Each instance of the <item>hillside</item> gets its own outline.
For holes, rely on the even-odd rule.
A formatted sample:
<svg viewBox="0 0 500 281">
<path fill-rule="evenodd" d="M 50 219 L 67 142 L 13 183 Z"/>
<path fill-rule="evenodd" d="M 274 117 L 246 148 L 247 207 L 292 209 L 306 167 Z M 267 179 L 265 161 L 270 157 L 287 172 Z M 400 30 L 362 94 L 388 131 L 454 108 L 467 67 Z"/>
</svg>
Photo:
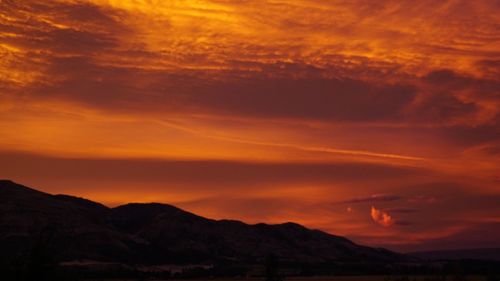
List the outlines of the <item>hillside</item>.
<svg viewBox="0 0 500 281">
<path fill-rule="evenodd" d="M 238 221 L 208 219 L 182 210 L 173 206 L 159 203 L 141 204 L 134 203 L 112 208 L 88 200 L 66 195 L 53 195 L 37 191 L 4 179 L 0 184 L 0 245 L 3 250 L 0 255 L 7 257 L 25 256 L 36 245 L 43 244 L 50 248 L 56 259 L 60 261 L 86 260 L 140 264 L 175 264 L 232 262 L 251 263 L 261 262 L 271 254 L 281 260 L 290 262 L 313 263 L 338 261 L 347 262 L 393 262 L 405 260 L 406 256 L 383 249 L 379 249 L 358 245 L 345 238 L 333 235 L 317 230 L 311 230 L 294 223 L 287 223 L 275 225 L 261 224 L 251 225 Z"/>
</svg>

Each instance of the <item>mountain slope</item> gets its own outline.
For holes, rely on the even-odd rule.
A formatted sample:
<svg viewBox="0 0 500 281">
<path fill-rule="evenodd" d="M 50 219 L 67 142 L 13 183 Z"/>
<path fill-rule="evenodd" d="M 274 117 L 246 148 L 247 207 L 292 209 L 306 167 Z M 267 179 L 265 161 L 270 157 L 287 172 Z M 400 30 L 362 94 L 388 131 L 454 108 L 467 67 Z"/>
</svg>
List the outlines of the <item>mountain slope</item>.
<svg viewBox="0 0 500 281">
<path fill-rule="evenodd" d="M 13 256 L 26 255 L 35 244 L 42 243 L 50 247 L 59 260 L 92 259 L 90 260 L 147 264 L 182 263 L 212 263 L 232 261 L 239 262 L 262 262 L 270 253 L 282 260 L 310 263 L 332 261 L 375 262 L 393 262 L 407 260 L 406 256 L 381 249 L 376 249 L 358 245 L 342 237 L 332 235 L 316 230 L 311 230 L 294 223 L 271 225 L 264 224 L 250 225 L 238 221 L 222 220 L 218 221 L 204 218 L 169 205 L 155 203 L 147 204 L 129 204 L 113 208 L 108 208 L 102 205 L 88 200 L 65 195 L 52 195 L 37 191 L 3 179 L 0 183 L 0 247 L 5 250 L 0 254 Z"/>
<path fill-rule="evenodd" d="M 46 194 L 14 183 L 10 181 L 0 181 L 0 246 L 3 250 L 0 255 L 13 256 L 27 255 L 31 249 L 40 244 L 47 245 L 56 254 L 58 259 L 64 260 L 85 258 L 99 260 L 105 260 L 115 257 L 126 256 L 131 253 L 131 249 L 136 243 L 132 236 L 118 232 L 109 226 L 107 217 L 110 211 L 107 207 L 84 199 L 68 196 Z"/>
</svg>

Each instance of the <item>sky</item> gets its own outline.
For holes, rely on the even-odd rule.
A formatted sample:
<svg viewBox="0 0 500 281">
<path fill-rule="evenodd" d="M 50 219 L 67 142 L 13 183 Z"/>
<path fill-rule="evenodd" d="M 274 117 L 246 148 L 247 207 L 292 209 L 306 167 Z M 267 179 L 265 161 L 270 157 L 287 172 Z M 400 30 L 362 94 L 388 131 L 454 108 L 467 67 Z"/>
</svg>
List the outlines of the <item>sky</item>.
<svg viewBox="0 0 500 281">
<path fill-rule="evenodd" d="M 500 0 L 423 0 L 419 1 L 371 0 L 259 0 L 70 0 L 34 1 L 0 0 L 0 176 L 46 192 L 71 194 L 114 206 L 130 202 L 165 202 L 209 218 L 275 223 L 292 221 L 349 238 L 358 243 L 401 251 L 487 247 L 500 247 L 500 41 Z"/>
</svg>

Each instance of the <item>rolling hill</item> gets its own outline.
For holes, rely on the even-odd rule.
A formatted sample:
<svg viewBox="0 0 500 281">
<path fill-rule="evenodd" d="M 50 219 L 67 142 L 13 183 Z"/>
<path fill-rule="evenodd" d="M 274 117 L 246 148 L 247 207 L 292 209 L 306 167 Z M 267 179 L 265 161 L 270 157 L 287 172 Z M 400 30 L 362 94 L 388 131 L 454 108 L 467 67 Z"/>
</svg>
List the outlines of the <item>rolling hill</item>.
<svg viewBox="0 0 500 281">
<path fill-rule="evenodd" d="M 155 203 L 143 204 L 134 203 L 112 208 L 84 199 L 66 195 L 51 195 L 3 179 L 0 183 L 0 246 L 2 250 L 0 254 L 3 258 L 27 256 L 34 248 L 42 246 L 50 249 L 51 256 L 58 261 L 86 260 L 132 264 L 189 264 L 200 263 L 211 264 L 223 262 L 258 263 L 264 260 L 271 254 L 284 261 L 307 263 L 316 263 L 337 261 L 348 262 L 376 262 L 387 263 L 408 260 L 407 256 L 382 249 L 358 245 L 345 238 L 320 231 L 308 229 L 295 223 L 287 223 L 274 225 L 262 224 L 249 225 L 239 221 L 208 219 L 182 210 L 171 205 Z"/>
</svg>

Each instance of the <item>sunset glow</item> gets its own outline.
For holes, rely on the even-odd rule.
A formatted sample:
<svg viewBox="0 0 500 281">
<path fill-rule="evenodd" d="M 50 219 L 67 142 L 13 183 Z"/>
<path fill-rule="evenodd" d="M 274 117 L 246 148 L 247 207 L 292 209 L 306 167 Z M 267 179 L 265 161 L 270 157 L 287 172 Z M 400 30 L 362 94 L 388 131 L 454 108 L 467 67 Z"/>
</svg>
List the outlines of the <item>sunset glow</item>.
<svg viewBox="0 0 500 281">
<path fill-rule="evenodd" d="M 292 221 L 350 238 L 357 242 L 402 251 L 465 247 L 500 247 L 500 201 L 500 2 L 491 0 L 401 1 L 338 0 L 254 1 L 220 0 L 80 0 L 28 1 L 0 0 L 0 176 L 52 193 L 72 194 L 114 206 L 128 202 L 166 202 L 210 218 L 275 223 Z"/>
</svg>

